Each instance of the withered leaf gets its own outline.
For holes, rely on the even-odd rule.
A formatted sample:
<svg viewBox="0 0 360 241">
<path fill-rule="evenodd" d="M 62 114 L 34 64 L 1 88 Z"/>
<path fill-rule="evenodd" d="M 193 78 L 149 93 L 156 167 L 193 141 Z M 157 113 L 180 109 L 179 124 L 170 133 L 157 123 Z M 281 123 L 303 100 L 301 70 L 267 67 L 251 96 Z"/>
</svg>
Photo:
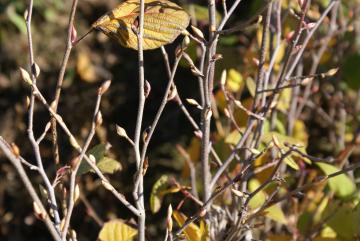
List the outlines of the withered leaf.
<svg viewBox="0 0 360 241">
<path fill-rule="evenodd" d="M 166 0 L 145 0 L 144 28 L 143 43 L 143 50 L 155 49 L 174 41 L 183 30 L 188 26 L 190 18 L 188 14 L 180 7 L 176 4 Z M 107 35 L 119 41 L 121 45 L 127 48 L 138 49 L 137 36 L 136 32 L 138 31 L 139 24 L 140 0 L 128 0 L 120 4 L 115 8 L 97 20 L 92 26 L 93 28 L 101 31 Z"/>
</svg>

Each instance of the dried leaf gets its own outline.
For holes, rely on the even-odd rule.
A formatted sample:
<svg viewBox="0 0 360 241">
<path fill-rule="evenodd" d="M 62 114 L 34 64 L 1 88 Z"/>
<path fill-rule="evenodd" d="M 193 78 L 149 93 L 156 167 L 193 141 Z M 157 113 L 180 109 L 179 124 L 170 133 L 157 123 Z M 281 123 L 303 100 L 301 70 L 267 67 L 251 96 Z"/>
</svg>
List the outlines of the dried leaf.
<svg viewBox="0 0 360 241">
<path fill-rule="evenodd" d="M 188 14 L 180 7 L 174 3 L 166 0 L 145 0 L 144 28 L 143 43 L 143 50 L 155 49 L 174 41 L 181 32 L 188 26 L 190 18 Z M 97 20 L 92 26 L 92 27 L 101 31 L 105 34 L 119 41 L 121 45 L 127 48 L 138 49 L 138 45 L 137 36 L 134 30 L 138 28 L 139 22 L 140 2 L 137 0 L 129 0 L 120 4 L 114 9 Z"/>
</svg>

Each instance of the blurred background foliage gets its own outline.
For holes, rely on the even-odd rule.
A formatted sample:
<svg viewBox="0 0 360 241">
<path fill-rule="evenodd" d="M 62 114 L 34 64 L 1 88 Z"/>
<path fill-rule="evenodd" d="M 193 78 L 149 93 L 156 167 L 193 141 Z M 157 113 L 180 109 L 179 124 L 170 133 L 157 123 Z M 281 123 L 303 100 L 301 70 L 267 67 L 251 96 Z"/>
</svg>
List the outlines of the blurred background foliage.
<svg viewBox="0 0 360 241">
<path fill-rule="evenodd" d="M 329 45 L 320 61 L 318 72 L 326 72 L 329 68 L 340 67 L 339 74 L 325 81 L 320 80 L 313 88 L 311 102 L 296 121 L 289 137 L 286 127 L 286 113 L 291 102 L 291 91 L 283 91 L 279 102 L 275 129 L 279 139 L 293 138 L 304 143 L 307 153 L 321 157 L 333 156 L 337 161 L 330 167 L 325 165 L 317 167 L 303 162 L 296 163 L 296 156 L 287 162 L 294 167 L 286 172 L 290 187 L 296 178 L 315 178 L 320 173 L 342 167 L 347 151 L 351 150 L 350 163 L 360 158 L 358 134 L 360 115 L 360 25 L 359 20 L 360 8 L 358 0 L 348 0 L 341 3 L 338 24 L 338 33 L 329 41 Z M 135 126 L 137 106 L 137 55 L 135 51 L 123 48 L 117 43 L 99 32 L 94 32 L 73 49 L 65 78 L 59 112 L 80 140 L 84 140 L 91 123 L 91 119 L 97 87 L 106 79 L 112 79 L 110 91 L 104 96 L 101 108 L 104 120 L 103 126 L 97 130 L 97 135 L 93 145 L 110 142 L 111 146 L 108 155 L 121 163 L 121 170 L 111 175 L 112 183 L 131 200 L 132 180 L 135 169 L 134 159 L 130 146 L 116 135 L 115 124 L 123 126 L 131 137 Z M 29 160 L 33 160 L 33 154 L 26 136 L 26 113 L 25 100 L 29 91 L 20 78 L 17 67 L 28 67 L 28 48 L 23 14 L 28 2 L 20 0 L 2 0 L 0 4 L 0 135 L 21 147 L 21 154 Z M 283 206 L 272 222 L 283 224 L 271 226 L 272 240 L 291 240 L 289 233 L 303 235 L 310 231 L 312 226 L 333 209 L 341 210 L 332 216 L 323 232 L 330 232 L 328 236 L 340 240 L 351 240 L 360 230 L 353 225 L 360 219 L 359 207 L 353 209 L 359 201 L 359 194 L 354 185 L 358 183 L 359 173 L 354 172 L 351 179 L 342 176 L 329 186 L 308 191 L 303 198 Z M 154 183 L 163 175 L 173 176 L 184 185 L 189 185 L 189 169 L 179 149 L 183 148 L 198 169 L 200 142 L 193 135 L 193 130 L 175 102 L 170 102 L 164 112 L 151 144 L 149 154 L 149 168 L 145 177 L 146 201 L 149 206 L 150 194 Z M 35 0 L 32 27 L 35 58 L 41 69 L 38 85 L 49 101 L 53 98 L 59 68 L 65 47 L 66 32 L 71 1 Z M 12 166 L 4 157 L 0 156 L 0 240 L 49 240 L 44 225 L 34 217 L 29 197 Z M 241 32 L 222 37 L 219 43 L 218 51 L 224 58 L 216 64 L 216 82 L 225 68 L 228 72 L 227 87 L 248 108 L 252 102 L 253 81 L 257 68 L 252 59 L 258 57 L 261 28 L 250 28 Z M 97 224 L 115 217 L 130 220 L 131 214 L 100 186 L 99 181 L 89 172 L 83 175 L 81 181 L 82 201 L 78 203 L 72 221 L 73 226 L 77 231 L 79 240 L 96 240 L 101 227 Z M 150 125 L 161 99 L 167 80 L 166 70 L 160 50 L 145 51 L 145 63 L 146 79 L 150 82 L 152 89 L 146 104 L 144 126 Z M 225 105 L 223 93 L 215 89 L 214 95 L 221 118 L 214 122 L 213 144 L 221 159 L 226 158 L 239 137 L 239 132 L 223 118 Z M 96 19 L 117 5 L 117 1 L 84 0 L 79 2 L 75 24 L 78 34 L 85 33 Z M 41 148 L 47 170 L 51 177 L 60 166 L 68 165 L 75 154 L 66 137 L 59 132 L 61 162 L 58 167 L 52 160 L 51 136 L 47 137 Z M 198 85 L 184 61 L 174 79 L 181 97 L 198 99 Z M 193 24 L 206 31 L 208 21 L 206 1 L 184 1 L 178 1 L 192 16 Z M 227 26 L 235 26 L 255 14 L 262 4 L 261 0 L 243 0 Z M 160 240 L 165 228 L 166 204 L 158 212 L 149 216 L 147 234 L 150 240 Z M 304 69 L 310 69 L 314 50 L 318 50 L 329 28 L 329 19 L 326 19 L 315 35 L 303 57 Z M 36 106 L 35 133 L 41 133 L 50 116 L 40 104 Z M 330 0 L 313 0 L 308 15 L 309 20 L 317 20 Z M 283 37 L 295 28 L 297 20 L 289 16 L 283 24 Z M 255 189 L 271 170 L 265 170 L 249 182 L 250 191 Z M 243 110 L 233 112 L 239 129 L 245 126 L 247 116 Z M 178 203 L 183 197 L 181 192 L 164 196 L 164 203 Z M 297 0 L 282 0 L 284 14 L 288 14 L 289 7 L 297 8 Z M 275 70 L 279 70 L 286 46 L 285 40 L 281 46 L 275 65 Z M 263 202 L 270 190 L 264 190 L 250 206 L 254 208 Z M 197 58 L 197 48 L 193 42 L 187 51 L 195 62 Z M 191 202 L 185 202 L 182 212 L 190 214 L 195 210 Z M 101 219 L 96 222 L 85 202 L 90 203 Z M 179 41 L 166 47 L 170 56 L 170 60 L 174 59 L 174 50 Z M 201 112 L 188 104 L 190 111 L 197 121 Z M 263 155 L 255 164 L 262 165 L 269 160 Z M 219 11 L 217 17 L 220 21 L 222 15 L 221 1 L 217 1 Z M 228 192 L 217 201 L 227 203 Z M 239 166 L 233 165 L 230 173 L 236 174 Z M 329 188 L 339 197 L 328 196 Z M 299 174 L 298 169 L 306 170 L 306 175 Z M 340 111 L 345 111 L 345 119 L 341 119 Z M 234 1 L 227 1 L 229 7 Z"/>
</svg>

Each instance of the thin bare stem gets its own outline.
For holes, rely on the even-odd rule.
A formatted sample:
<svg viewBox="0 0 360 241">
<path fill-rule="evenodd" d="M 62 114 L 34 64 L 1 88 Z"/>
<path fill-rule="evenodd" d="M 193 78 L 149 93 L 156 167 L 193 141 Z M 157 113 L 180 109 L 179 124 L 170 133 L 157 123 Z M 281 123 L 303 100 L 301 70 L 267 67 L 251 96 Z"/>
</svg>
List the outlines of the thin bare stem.
<svg viewBox="0 0 360 241">
<path fill-rule="evenodd" d="M 120 193 L 112 186 L 108 180 L 102 173 L 93 161 L 86 155 L 84 155 L 84 158 L 91 167 L 102 181 L 103 186 L 108 190 L 113 193 L 114 196 L 125 206 L 132 212 L 137 216 L 141 215 L 140 214 L 140 213 L 132 204 L 127 201 L 124 195 Z M 34 95 L 35 95 L 40 102 L 44 105 L 51 115 L 53 117 L 54 117 L 59 125 L 63 130 L 68 137 L 70 139 L 73 141 L 73 145 L 79 154 L 80 153 L 82 152 L 82 149 L 74 136 L 69 129 L 66 124 L 60 116 L 54 112 L 54 111 L 47 102 L 43 96 L 35 85 L 32 85 Z"/>
<path fill-rule="evenodd" d="M 70 192 L 67 211 L 66 213 L 64 225 L 62 231 L 62 240 L 65 241 L 70 223 L 70 221 L 75 202 L 75 191 L 76 179 L 79 168 L 81 163 L 92 140 L 95 133 L 95 130 L 99 123 L 97 123 L 97 116 L 98 116 L 100 112 L 99 111 L 102 94 L 101 94 L 99 90 L 97 97 L 92 123 L 91 129 L 86 140 L 79 157 L 78 162 L 77 161 L 75 168 L 74 166 L 71 173 L 70 182 Z"/>
<path fill-rule="evenodd" d="M 139 89 L 139 98 L 138 111 L 136 125 L 134 141 L 134 148 L 136 160 L 137 169 L 137 173 L 139 180 L 139 184 L 134 186 L 135 190 L 134 189 L 134 194 L 136 205 L 140 215 L 138 217 L 138 241 L 145 241 L 145 221 L 146 217 L 144 203 L 144 196 L 143 179 L 144 177 L 142 171 L 143 170 L 140 149 L 140 142 L 143 113 L 145 104 L 144 83 L 145 85 L 144 72 L 144 66 L 143 45 L 144 23 L 145 0 L 140 0 L 139 23 L 139 28 L 137 33 L 138 47 L 138 67 Z"/>
<path fill-rule="evenodd" d="M 33 148 L 35 156 L 37 162 L 38 170 L 45 184 L 47 190 L 49 194 L 50 203 L 53 210 L 55 226 L 58 231 L 60 231 L 60 218 L 57 205 L 54 189 L 52 186 L 50 181 L 44 169 L 42 160 L 40 152 L 40 148 L 35 138 L 33 130 L 33 121 L 34 115 L 35 97 L 32 92 L 30 99 L 30 105 L 28 113 L 28 128 L 27 130 L 29 139 Z M 28 39 L 29 57 L 31 72 L 31 76 L 32 84 L 36 86 L 36 70 L 34 56 L 33 46 L 32 42 L 31 23 L 33 7 L 33 0 L 30 0 L 26 21 L 27 35 Z"/>
<path fill-rule="evenodd" d="M 21 157 L 18 157 L 11 151 L 10 146 L 0 135 L 0 148 L 15 168 L 24 184 L 26 189 L 29 193 L 32 199 L 40 209 L 40 212 L 45 215 L 43 215 L 43 220 L 45 223 L 48 229 L 54 240 L 59 241 L 61 241 L 60 235 L 58 230 L 55 227 L 55 226 L 51 220 L 49 215 L 42 203 L 29 178 L 26 172 L 21 164 Z"/>
<path fill-rule="evenodd" d="M 67 65 L 73 45 L 72 42 L 72 38 L 74 27 L 74 22 L 76 10 L 77 8 L 78 0 L 73 0 L 73 1 L 69 18 L 68 28 L 67 32 L 66 47 L 63 59 L 61 64 L 56 87 L 55 95 L 54 99 L 52 103 L 52 107 L 56 114 L 57 110 L 59 101 L 65 73 Z M 52 137 L 54 153 L 54 157 L 55 163 L 59 163 L 59 158 L 60 160 L 57 139 L 56 121 L 53 117 L 51 120 L 52 128 Z"/>
</svg>

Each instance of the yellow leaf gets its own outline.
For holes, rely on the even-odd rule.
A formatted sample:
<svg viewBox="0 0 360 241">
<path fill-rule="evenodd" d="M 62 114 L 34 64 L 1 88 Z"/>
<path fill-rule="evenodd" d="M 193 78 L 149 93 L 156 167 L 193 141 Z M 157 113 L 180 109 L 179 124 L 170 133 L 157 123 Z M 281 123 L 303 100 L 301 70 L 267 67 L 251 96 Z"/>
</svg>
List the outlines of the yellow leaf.
<svg viewBox="0 0 360 241">
<path fill-rule="evenodd" d="M 305 124 L 302 120 L 296 120 L 294 124 L 293 131 L 293 132 L 292 136 L 296 139 L 301 141 L 305 144 L 307 144 L 308 140 L 308 135 Z"/>
<path fill-rule="evenodd" d="M 286 224 L 287 222 L 286 218 L 282 210 L 279 206 L 275 204 L 269 207 L 263 211 L 263 215 L 278 222 L 282 224 Z M 265 188 L 261 190 L 250 200 L 249 205 L 251 209 L 256 209 L 262 206 L 266 200 L 267 199 L 267 195 L 265 191 L 266 187 Z M 249 182 L 248 187 L 250 192 L 252 192 L 256 190 L 261 184 L 260 183 L 257 179 L 251 179 Z"/>
<path fill-rule="evenodd" d="M 80 51 L 77 56 L 76 67 L 77 72 L 81 78 L 83 80 L 91 83 L 95 82 L 99 79 L 95 69 L 95 65 L 89 60 L 91 59 L 89 55 L 84 51 Z"/>
<path fill-rule="evenodd" d="M 249 204 L 249 205 L 251 209 L 255 209 L 261 207 L 266 200 L 266 196 L 267 196 L 264 190 L 260 190 L 257 194 L 250 199 Z M 260 183 L 257 179 L 251 179 L 248 184 L 249 186 L 249 191 L 252 192 L 256 190 L 261 184 Z"/>
<path fill-rule="evenodd" d="M 143 43 L 143 49 L 155 49 L 169 43 L 173 42 L 182 31 L 185 30 L 189 23 L 190 17 L 183 9 L 174 3 L 166 0 L 145 0 L 144 28 Z M 121 45 L 127 48 L 138 49 L 138 45 L 136 31 L 138 31 L 139 24 L 140 0 L 129 0 L 124 2 L 123 2 L 111 11 L 100 18 L 92 25 L 93 28 L 101 31 L 107 35 L 119 41 Z"/>
<path fill-rule="evenodd" d="M 282 90 L 277 104 L 277 109 L 281 111 L 286 112 L 288 110 L 292 96 L 292 90 L 291 88 L 287 88 L 287 89 Z"/>
<path fill-rule="evenodd" d="M 232 131 L 230 134 L 227 135 L 225 139 L 225 143 L 235 145 L 238 143 L 241 138 L 242 134 L 237 130 Z"/>
<path fill-rule="evenodd" d="M 202 232 L 198 226 L 193 223 L 191 223 L 191 224 L 187 226 L 183 232 L 184 232 L 185 236 L 188 241 L 201 241 L 201 234 Z M 185 222 L 187 219 L 187 217 L 183 214 L 177 211 L 174 211 L 173 214 L 174 219 L 175 219 L 179 226 L 182 226 Z"/>
<path fill-rule="evenodd" d="M 132 241 L 136 234 L 137 234 L 137 230 L 127 225 L 123 222 L 120 220 L 111 220 L 113 221 L 106 222 L 102 228 L 100 232 L 98 237 L 100 241 Z"/>
<path fill-rule="evenodd" d="M 269 218 L 282 224 L 287 224 L 287 220 L 281 208 L 276 204 L 275 204 L 264 210 L 266 211 L 263 212 L 267 213 L 264 215 L 267 216 Z"/>
<path fill-rule="evenodd" d="M 327 226 L 326 226 L 322 229 L 321 233 L 321 237 L 326 238 L 336 238 L 337 234 L 336 233 L 331 227 Z"/>
<path fill-rule="evenodd" d="M 243 78 L 241 74 L 241 73 L 234 69 L 229 69 L 227 74 L 226 85 L 229 90 L 233 92 L 237 92 L 241 90 L 243 88 L 244 84 Z"/>
</svg>

